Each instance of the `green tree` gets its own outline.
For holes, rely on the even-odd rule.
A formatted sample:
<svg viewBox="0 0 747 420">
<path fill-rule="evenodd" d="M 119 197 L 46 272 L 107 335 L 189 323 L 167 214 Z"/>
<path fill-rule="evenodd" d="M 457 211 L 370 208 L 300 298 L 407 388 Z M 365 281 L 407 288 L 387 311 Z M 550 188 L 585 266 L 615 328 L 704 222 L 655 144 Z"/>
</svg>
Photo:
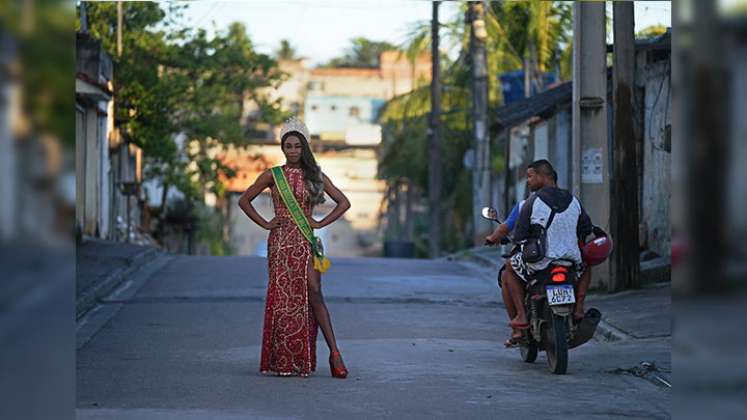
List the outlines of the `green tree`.
<svg viewBox="0 0 747 420">
<path fill-rule="evenodd" d="M 180 155 L 180 149 L 174 138 L 179 129 L 173 116 L 179 113 L 186 84 L 173 69 L 178 50 L 178 43 L 186 38 L 187 32 L 179 28 L 176 21 L 184 7 L 171 5 L 165 10 L 157 3 L 123 2 L 122 56 L 118 56 L 117 43 L 117 2 L 85 2 L 87 20 L 90 34 L 100 40 L 114 62 L 114 75 L 113 79 L 116 125 L 124 139 L 142 147 L 147 164 L 145 172 L 146 179 L 157 179 L 164 186 L 162 211 L 166 204 L 165 199 L 170 188 L 175 186 L 193 200 L 197 192 L 186 172 L 187 163 Z"/>
<path fill-rule="evenodd" d="M 278 59 L 292 60 L 297 58 L 297 52 L 295 48 L 290 43 L 287 39 L 283 39 L 280 41 L 280 45 L 275 54 Z"/>
<path fill-rule="evenodd" d="M 114 75 L 116 124 L 125 139 L 142 147 L 147 161 L 145 176 L 157 180 L 163 185 L 163 206 L 158 216 L 164 221 L 167 192 L 172 186 L 181 191 L 190 203 L 204 202 L 206 195 L 211 192 L 222 202 L 224 191 L 223 180 L 235 175 L 235 171 L 223 163 L 220 153 L 227 147 L 242 147 L 248 145 L 246 132 L 252 128 L 246 120 L 247 104 L 253 102 L 259 111 L 258 122 L 278 124 L 286 116 L 280 109 L 279 100 L 271 101 L 258 92 L 278 85 L 284 76 L 277 68 L 277 62 L 267 55 L 257 53 L 242 24 L 236 23 L 210 37 L 204 30 L 193 31 L 182 26 L 179 19 L 185 6 L 178 4 L 147 3 L 123 2 L 123 52 L 120 58 L 116 53 L 117 3 L 85 3 L 91 34 L 101 40 L 106 50 L 114 57 L 115 65 Z"/>
<path fill-rule="evenodd" d="M 398 49 L 394 45 L 388 42 L 373 41 L 362 37 L 351 39 L 351 45 L 342 57 L 335 58 L 325 65 L 328 67 L 350 67 L 377 68 L 380 64 L 380 56 L 383 52 Z"/>
</svg>

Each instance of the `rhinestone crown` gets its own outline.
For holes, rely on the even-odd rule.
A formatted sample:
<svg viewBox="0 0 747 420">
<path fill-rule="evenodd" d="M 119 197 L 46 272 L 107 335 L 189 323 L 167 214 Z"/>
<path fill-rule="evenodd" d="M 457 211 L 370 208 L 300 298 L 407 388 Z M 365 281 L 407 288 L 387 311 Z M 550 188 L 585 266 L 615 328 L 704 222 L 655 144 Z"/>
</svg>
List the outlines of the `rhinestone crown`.
<svg viewBox="0 0 747 420">
<path fill-rule="evenodd" d="M 289 119 L 283 123 L 280 133 L 281 140 L 287 133 L 295 131 L 300 133 L 304 136 L 307 141 L 310 141 L 310 136 L 309 131 L 306 125 L 299 119 L 294 116 Z"/>
</svg>

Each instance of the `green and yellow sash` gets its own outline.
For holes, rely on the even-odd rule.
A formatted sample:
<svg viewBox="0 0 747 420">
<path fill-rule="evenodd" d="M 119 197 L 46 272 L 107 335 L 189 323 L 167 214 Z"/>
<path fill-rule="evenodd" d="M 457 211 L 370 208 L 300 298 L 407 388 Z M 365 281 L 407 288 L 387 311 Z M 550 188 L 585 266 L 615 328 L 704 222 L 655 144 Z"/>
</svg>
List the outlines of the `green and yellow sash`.
<svg viewBox="0 0 747 420">
<path fill-rule="evenodd" d="M 331 264 L 328 258 L 324 255 L 320 240 L 316 238 L 307 218 L 296 199 L 286 178 L 282 166 L 272 167 L 271 171 L 274 181 L 279 193 L 290 213 L 294 221 L 303 235 L 311 244 L 313 256 L 313 268 L 318 272 L 323 273 L 327 271 Z"/>
</svg>

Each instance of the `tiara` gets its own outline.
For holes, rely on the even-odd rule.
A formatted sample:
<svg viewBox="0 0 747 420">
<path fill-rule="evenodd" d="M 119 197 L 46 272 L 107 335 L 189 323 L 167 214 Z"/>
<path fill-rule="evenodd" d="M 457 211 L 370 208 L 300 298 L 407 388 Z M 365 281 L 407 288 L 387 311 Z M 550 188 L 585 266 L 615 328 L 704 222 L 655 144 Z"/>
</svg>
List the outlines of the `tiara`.
<svg viewBox="0 0 747 420">
<path fill-rule="evenodd" d="M 280 133 L 281 140 L 287 133 L 294 132 L 298 132 L 304 136 L 307 141 L 310 141 L 309 131 L 306 125 L 299 119 L 295 117 L 292 117 L 283 123 Z"/>
</svg>

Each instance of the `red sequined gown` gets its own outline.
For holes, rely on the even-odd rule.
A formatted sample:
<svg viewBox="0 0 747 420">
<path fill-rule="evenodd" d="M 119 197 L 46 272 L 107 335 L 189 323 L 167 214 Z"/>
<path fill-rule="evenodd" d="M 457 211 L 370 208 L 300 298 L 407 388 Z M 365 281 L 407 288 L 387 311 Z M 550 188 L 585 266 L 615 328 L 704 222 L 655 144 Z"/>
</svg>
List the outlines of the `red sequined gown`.
<svg viewBox="0 0 747 420">
<path fill-rule="evenodd" d="M 276 218 L 281 220 L 281 226 L 271 230 L 268 240 L 269 279 L 266 300 L 260 368 L 260 373 L 287 376 L 293 375 L 307 376 L 316 369 L 316 350 L 317 324 L 308 300 L 307 289 L 307 279 L 311 256 L 311 246 L 294 223 L 288 210 L 274 185 L 271 192 Z M 286 177 L 297 200 L 307 215 L 311 213 L 311 207 L 302 169 L 283 167 Z"/>
</svg>

